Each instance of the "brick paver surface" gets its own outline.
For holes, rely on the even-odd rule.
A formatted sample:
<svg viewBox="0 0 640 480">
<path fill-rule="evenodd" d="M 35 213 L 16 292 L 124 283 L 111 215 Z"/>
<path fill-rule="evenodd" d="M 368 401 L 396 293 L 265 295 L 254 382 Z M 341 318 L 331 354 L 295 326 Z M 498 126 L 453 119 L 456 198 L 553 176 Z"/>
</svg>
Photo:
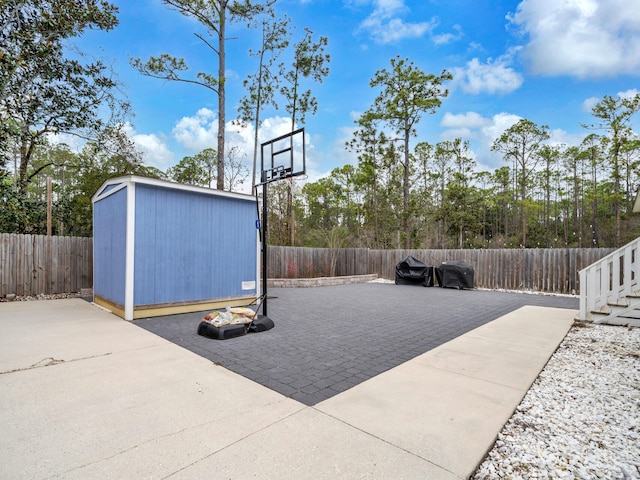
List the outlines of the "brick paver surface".
<svg viewBox="0 0 640 480">
<path fill-rule="evenodd" d="M 461 290 L 373 283 L 330 287 L 270 289 L 267 313 L 276 325 L 272 330 L 221 341 L 196 335 L 198 324 L 207 312 L 202 312 L 136 320 L 135 324 L 173 342 L 226 368 L 307 405 L 318 403 L 524 305 L 579 309 L 578 298 L 475 290 Z"/>
</svg>

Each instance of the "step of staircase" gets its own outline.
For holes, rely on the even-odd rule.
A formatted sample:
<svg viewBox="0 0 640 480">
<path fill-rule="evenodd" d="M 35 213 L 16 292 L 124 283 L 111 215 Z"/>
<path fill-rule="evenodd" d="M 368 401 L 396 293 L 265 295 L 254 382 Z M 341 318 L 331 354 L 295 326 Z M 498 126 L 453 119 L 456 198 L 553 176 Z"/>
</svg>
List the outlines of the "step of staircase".
<svg viewBox="0 0 640 480">
<path fill-rule="evenodd" d="M 640 296 L 635 293 L 622 299 L 618 302 L 614 304 L 608 304 L 600 310 L 591 312 L 591 318 L 594 323 L 600 324 L 619 325 L 636 327 L 640 327 Z"/>
</svg>

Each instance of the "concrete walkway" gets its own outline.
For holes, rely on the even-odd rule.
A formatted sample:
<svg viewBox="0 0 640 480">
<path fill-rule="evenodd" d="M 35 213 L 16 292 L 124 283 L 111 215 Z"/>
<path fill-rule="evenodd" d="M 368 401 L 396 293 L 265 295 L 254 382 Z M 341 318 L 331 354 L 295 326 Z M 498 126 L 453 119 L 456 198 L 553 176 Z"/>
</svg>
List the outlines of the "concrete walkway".
<svg viewBox="0 0 640 480">
<path fill-rule="evenodd" d="M 465 479 L 474 471 L 495 438 L 572 324 L 576 310 L 527 306 L 507 314 L 314 406 L 304 405 L 219 366 L 202 357 L 79 299 L 49 301 L 0 303 L 0 479 L 92 478 L 113 479 L 209 478 L 326 479 L 344 478 Z"/>
</svg>

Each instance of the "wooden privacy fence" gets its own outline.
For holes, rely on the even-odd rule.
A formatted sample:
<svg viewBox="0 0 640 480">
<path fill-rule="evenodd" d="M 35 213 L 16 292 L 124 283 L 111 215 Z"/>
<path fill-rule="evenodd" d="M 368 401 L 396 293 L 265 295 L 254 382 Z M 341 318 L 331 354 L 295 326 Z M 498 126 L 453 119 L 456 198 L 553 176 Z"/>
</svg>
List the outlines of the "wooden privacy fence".
<svg viewBox="0 0 640 480">
<path fill-rule="evenodd" d="M 91 238 L 12 234 L 0 233 L 0 296 L 4 297 L 8 294 L 31 295 L 79 292 L 83 288 L 91 288 L 93 284 L 92 257 L 93 251 Z"/>
<path fill-rule="evenodd" d="M 269 247 L 268 274 L 269 278 L 305 278 L 317 276 L 329 276 L 358 275 L 376 273 L 380 278 L 395 279 L 395 265 L 407 256 L 411 255 L 429 265 L 436 266 L 446 260 L 461 260 L 471 265 L 474 269 L 474 286 L 478 288 L 535 291 L 552 293 L 575 294 L 579 293 L 579 271 L 613 251 L 612 249 L 488 249 L 444 250 L 386 250 L 354 249 L 328 249 L 289 247 Z M 331 264 L 335 265 L 333 273 Z"/>
<path fill-rule="evenodd" d="M 395 279 L 395 265 L 409 254 L 435 267 L 445 260 L 463 260 L 474 268 L 474 285 L 479 288 L 536 291 L 554 293 L 579 293 L 578 272 L 613 251 L 613 249 L 540 249 L 450 250 L 374 250 L 363 248 L 336 249 L 269 246 L 268 251 L 268 278 L 303 278 L 376 274 L 381 278 Z M 76 292 L 93 286 L 93 274 L 92 239 L 77 237 L 50 237 L 37 235 L 0 234 L 0 297 L 8 294 L 29 295 Z"/>
</svg>

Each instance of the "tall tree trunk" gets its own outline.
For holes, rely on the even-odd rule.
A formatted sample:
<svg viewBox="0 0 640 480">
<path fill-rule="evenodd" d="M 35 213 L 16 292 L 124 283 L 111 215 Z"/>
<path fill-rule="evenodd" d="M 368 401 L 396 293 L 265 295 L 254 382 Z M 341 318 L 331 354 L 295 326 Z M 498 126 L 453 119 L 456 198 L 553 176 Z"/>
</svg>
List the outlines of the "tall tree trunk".
<svg viewBox="0 0 640 480">
<path fill-rule="evenodd" d="M 409 249 L 410 242 L 409 229 L 409 213 L 408 209 L 409 189 L 410 157 L 409 150 L 409 138 L 410 132 L 405 130 L 404 147 L 404 161 L 403 184 L 403 227 L 404 239 L 403 244 L 405 249 Z"/>
<path fill-rule="evenodd" d="M 225 125 L 226 121 L 225 108 L 225 81 L 226 55 L 225 50 L 226 36 L 226 15 L 227 1 L 222 1 L 220 5 L 220 17 L 218 37 L 219 55 L 218 82 L 218 124 L 217 147 L 217 190 L 224 190 L 225 151 Z"/>
</svg>

